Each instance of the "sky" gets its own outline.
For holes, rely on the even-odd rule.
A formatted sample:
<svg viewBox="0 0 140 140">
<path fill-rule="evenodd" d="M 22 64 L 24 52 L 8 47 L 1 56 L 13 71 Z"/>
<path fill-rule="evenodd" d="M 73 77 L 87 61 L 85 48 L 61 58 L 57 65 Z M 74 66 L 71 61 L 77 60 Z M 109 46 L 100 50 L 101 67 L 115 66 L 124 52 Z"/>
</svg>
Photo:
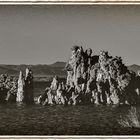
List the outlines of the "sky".
<svg viewBox="0 0 140 140">
<path fill-rule="evenodd" d="M 69 59 L 71 52 L 71 47 L 75 45 L 83 46 L 83 49 L 92 48 L 93 54 L 98 55 L 101 50 L 109 51 L 109 54 L 113 56 L 121 56 L 123 60 L 126 65 L 136 64 L 140 65 L 140 6 L 64 6 L 0 6 L 0 64 L 49 64 L 53 63 L 57 61 L 66 61 Z"/>
</svg>

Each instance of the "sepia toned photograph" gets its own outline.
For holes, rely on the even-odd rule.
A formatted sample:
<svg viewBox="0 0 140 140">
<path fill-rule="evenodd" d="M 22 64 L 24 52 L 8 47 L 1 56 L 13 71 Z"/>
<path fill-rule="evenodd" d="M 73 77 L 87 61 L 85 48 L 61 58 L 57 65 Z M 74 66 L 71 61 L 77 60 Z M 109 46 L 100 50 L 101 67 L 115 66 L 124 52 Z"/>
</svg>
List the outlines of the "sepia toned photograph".
<svg viewBox="0 0 140 140">
<path fill-rule="evenodd" d="M 89 136 L 139 136 L 140 134 L 140 5 L 130 5 L 70 5 L 0 5 L 0 136 L 10 135 L 11 136 L 29 136 L 33 135 L 40 136 Z"/>
</svg>

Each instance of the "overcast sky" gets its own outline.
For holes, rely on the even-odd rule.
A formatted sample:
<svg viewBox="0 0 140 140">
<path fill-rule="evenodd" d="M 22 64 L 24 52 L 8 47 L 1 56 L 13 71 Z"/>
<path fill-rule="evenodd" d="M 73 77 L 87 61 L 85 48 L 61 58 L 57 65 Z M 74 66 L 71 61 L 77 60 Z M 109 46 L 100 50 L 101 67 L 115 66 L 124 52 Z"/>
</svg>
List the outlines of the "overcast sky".
<svg viewBox="0 0 140 140">
<path fill-rule="evenodd" d="M 132 64 L 140 64 L 140 6 L 86 6 L 18 6 L 1 6 L 0 9 L 0 64 L 48 64 L 52 63 L 56 61 L 67 61 L 71 53 L 70 48 L 74 45 L 82 45 L 84 49 L 92 47 L 94 54 L 99 54 L 99 51 L 103 49 L 109 51 L 110 54 L 114 56 L 118 55 L 122 57 L 124 61 L 127 65 Z"/>
</svg>

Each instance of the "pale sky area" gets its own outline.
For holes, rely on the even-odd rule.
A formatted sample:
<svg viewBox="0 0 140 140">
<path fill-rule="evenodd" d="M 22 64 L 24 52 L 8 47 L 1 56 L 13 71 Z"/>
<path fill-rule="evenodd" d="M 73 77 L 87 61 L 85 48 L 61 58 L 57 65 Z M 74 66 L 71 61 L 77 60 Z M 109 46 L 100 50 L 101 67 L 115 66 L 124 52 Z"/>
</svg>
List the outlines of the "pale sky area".
<svg viewBox="0 0 140 140">
<path fill-rule="evenodd" d="M 71 51 L 70 48 L 74 45 L 81 45 L 85 48 L 92 48 L 94 53 L 98 55 L 100 50 L 105 50 L 110 52 L 108 53 L 114 56 L 118 55 L 122 57 L 124 61 L 127 65 L 132 64 L 136 64 L 140 65 L 140 6 L 17 6 L 0 6 L 0 64 L 48 64 L 53 63 L 57 61 L 67 61 L 70 56 Z"/>
</svg>

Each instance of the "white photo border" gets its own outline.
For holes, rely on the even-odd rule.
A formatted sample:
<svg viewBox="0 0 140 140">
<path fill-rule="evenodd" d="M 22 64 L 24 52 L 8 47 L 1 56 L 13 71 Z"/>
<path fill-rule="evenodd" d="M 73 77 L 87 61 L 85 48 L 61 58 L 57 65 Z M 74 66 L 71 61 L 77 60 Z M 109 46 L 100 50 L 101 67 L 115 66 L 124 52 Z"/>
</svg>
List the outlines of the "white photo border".
<svg viewBox="0 0 140 140">
<path fill-rule="evenodd" d="M 140 0 L 0 0 L 0 5 L 140 5 Z"/>
</svg>

